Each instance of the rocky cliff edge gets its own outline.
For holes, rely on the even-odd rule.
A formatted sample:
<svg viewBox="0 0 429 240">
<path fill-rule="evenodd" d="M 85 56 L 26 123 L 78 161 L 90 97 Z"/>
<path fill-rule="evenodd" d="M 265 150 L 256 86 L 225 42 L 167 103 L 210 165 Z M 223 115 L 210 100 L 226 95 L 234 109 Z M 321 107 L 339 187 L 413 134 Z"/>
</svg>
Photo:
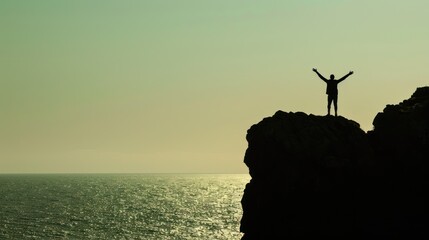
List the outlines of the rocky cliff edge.
<svg viewBox="0 0 429 240">
<path fill-rule="evenodd" d="M 242 200 L 243 213 L 240 229 L 244 234 L 242 240 L 257 239 L 283 239 L 301 237 L 326 237 L 342 239 L 371 239 L 388 238 L 403 239 L 424 238 L 429 236 L 429 215 L 427 209 L 428 176 L 429 124 L 429 87 L 417 88 L 411 98 L 396 105 L 388 105 L 374 120 L 374 129 L 366 134 L 356 122 L 342 117 L 308 115 L 302 112 L 290 113 L 280 111 L 256 124 L 249 129 L 246 137 L 248 144 L 244 159 L 252 179 L 246 186 Z"/>
</svg>

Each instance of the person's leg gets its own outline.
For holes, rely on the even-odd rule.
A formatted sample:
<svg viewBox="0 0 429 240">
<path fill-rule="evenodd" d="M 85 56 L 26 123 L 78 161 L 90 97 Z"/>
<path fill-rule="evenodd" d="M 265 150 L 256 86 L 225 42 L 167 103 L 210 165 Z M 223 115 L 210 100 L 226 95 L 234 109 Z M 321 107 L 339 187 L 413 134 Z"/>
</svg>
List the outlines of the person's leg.
<svg viewBox="0 0 429 240">
<path fill-rule="evenodd" d="M 333 100 L 332 96 L 330 95 L 328 95 L 328 106 L 327 107 L 328 111 L 328 115 L 330 115 L 331 104 Z"/>
<path fill-rule="evenodd" d="M 337 103 L 338 97 L 336 94 L 333 98 L 334 105 L 335 115 L 336 117 L 337 115 Z"/>
</svg>

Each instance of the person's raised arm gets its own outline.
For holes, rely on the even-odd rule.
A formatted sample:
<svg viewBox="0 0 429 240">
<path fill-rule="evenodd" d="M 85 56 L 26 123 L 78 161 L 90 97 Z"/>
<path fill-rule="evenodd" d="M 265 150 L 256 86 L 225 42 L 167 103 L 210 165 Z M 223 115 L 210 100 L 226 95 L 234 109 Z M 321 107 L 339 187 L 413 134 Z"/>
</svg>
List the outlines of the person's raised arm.
<svg viewBox="0 0 429 240">
<path fill-rule="evenodd" d="M 313 67 L 313 71 L 316 72 L 316 73 L 319 77 L 320 78 L 324 81 L 326 82 L 328 80 L 320 74 L 315 67 L 314 69 Z"/>
<path fill-rule="evenodd" d="M 353 71 L 350 71 L 350 72 L 338 80 L 340 82 L 344 80 L 348 77 L 353 74 Z"/>
</svg>

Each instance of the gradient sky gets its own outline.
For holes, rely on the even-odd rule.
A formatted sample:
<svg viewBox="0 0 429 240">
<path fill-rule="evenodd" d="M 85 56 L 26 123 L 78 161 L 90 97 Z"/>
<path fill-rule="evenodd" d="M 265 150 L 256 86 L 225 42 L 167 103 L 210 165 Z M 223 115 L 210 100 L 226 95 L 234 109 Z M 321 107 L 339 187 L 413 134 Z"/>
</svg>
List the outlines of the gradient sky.
<svg viewBox="0 0 429 240">
<path fill-rule="evenodd" d="M 364 130 L 371 130 L 373 117 L 388 104 L 395 104 L 409 97 L 418 86 L 429 85 L 429 11 L 429 1 L 323 0 L 266 0 L 262 1 L 204 0 L 80 1 L 43 0 L 35 1 L 1 0 L 0 5 L 0 173 L 127 172 L 171 172 L 248 173 L 242 159 L 247 145 L 245 138 L 247 128 L 279 110 L 288 111 L 301 111 L 318 115 L 326 114 L 325 84 L 310 70 L 315 67 L 327 77 L 333 73 L 339 78 L 351 69 L 356 73 L 339 85 L 339 114 L 359 122 Z"/>
</svg>

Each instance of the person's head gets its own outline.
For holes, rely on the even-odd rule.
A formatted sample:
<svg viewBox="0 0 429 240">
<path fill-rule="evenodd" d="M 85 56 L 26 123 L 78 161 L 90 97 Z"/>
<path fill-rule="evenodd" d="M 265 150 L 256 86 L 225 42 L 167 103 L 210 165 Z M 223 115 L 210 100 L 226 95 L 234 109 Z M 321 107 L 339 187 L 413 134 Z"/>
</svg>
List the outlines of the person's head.
<svg viewBox="0 0 429 240">
<path fill-rule="evenodd" d="M 331 74 L 330 77 L 331 80 L 334 80 L 335 77 L 334 74 Z"/>
</svg>

